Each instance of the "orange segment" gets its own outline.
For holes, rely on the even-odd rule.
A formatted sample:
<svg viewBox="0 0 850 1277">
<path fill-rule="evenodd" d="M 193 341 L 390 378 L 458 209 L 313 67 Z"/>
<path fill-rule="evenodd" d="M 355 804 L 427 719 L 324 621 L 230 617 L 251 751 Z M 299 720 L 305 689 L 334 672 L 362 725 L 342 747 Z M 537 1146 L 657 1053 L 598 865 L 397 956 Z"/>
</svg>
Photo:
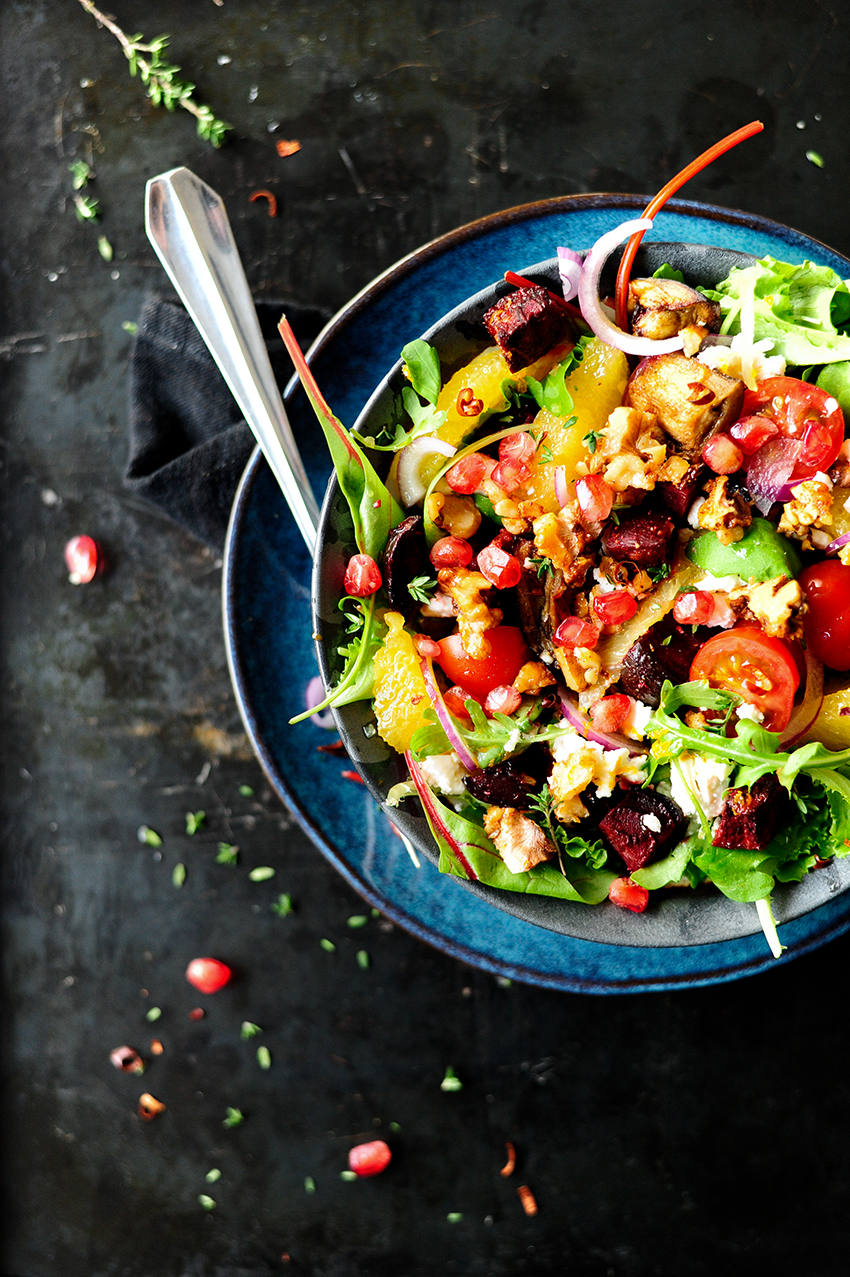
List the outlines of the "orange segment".
<svg viewBox="0 0 850 1277">
<path fill-rule="evenodd" d="M 383 616 L 388 632 L 374 662 L 374 706 L 379 736 L 398 753 L 404 753 L 410 746 L 413 735 L 418 728 L 425 725 L 424 711 L 431 707 L 418 656 L 411 636 L 404 628 L 404 619 L 401 614 L 389 611 Z"/>
<path fill-rule="evenodd" d="M 511 379 L 519 384 L 521 391 L 525 389 L 525 378 L 530 375 L 541 381 L 555 365 L 563 359 L 573 346 L 572 342 L 561 343 L 533 364 L 512 374 L 503 355 L 496 345 L 487 347 L 454 374 L 439 393 L 437 409 L 448 411 L 448 420 L 435 434 L 452 445 L 459 446 L 491 414 L 509 406 L 500 388 L 504 380 Z M 482 413 L 474 417 L 464 416 L 457 411 L 457 399 L 460 391 L 470 388 L 474 397 L 483 403 Z"/>
</svg>

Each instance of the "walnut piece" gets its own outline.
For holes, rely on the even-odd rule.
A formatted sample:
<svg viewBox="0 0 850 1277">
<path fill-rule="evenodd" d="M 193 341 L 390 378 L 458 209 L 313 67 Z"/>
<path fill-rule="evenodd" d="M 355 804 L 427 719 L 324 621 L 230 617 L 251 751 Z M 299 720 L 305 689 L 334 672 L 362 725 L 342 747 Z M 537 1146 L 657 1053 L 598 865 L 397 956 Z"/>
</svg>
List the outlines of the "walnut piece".
<svg viewBox="0 0 850 1277">
<path fill-rule="evenodd" d="M 632 488 L 648 491 L 653 489 L 667 455 L 664 433 L 654 415 L 633 407 L 618 407 L 610 414 L 606 425 L 600 433 L 597 449 L 604 464 L 603 478 L 617 493 Z"/>
<path fill-rule="evenodd" d="M 721 475 L 711 480 L 707 487 L 707 497 L 699 509 L 698 515 L 699 527 L 715 531 L 721 544 L 728 545 L 743 538 L 744 529 L 752 523 L 752 508 L 740 494 L 728 495 L 729 475 Z"/>
<path fill-rule="evenodd" d="M 536 693 L 549 686 L 555 685 L 556 679 L 542 661 L 528 661 L 522 666 L 513 682 L 513 687 L 521 693 Z"/>
<path fill-rule="evenodd" d="M 581 585 L 593 560 L 583 553 L 590 538 L 580 522 L 578 504 L 572 500 L 557 514 L 544 514 L 533 520 L 534 548 L 538 555 L 551 561 L 555 570 L 563 572 L 565 584 Z"/>
<path fill-rule="evenodd" d="M 522 873 L 547 860 L 556 854 L 556 848 L 535 822 L 514 808 L 493 806 L 484 813 L 484 829 L 495 845 L 507 867 L 514 873 Z"/>
<path fill-rule="evenodd" d="M 482 596 L 483 592 L 492 588 L 490 582 L 479 572 L 463 568 L 445 568 L 438 571 L 438 582 L 441 590 L 453 600 L 457 609 L 458 627 L 464 649 L 474 659 L 484 658 L 491 652 L 491 645 L 486 636 L 486 631 L 496 628 L 503 619 L 503 612 L 497 608 L 490 608 Z"/>
<path fill-rule="evenodd" d="M 832 526 L 832 489 L 820 480 L 812 479 L 796 485 L 791 491 L 793 499 L 784 504 L 778 531 L 801 542 L 803 548 L 809 550 L 822 550 L 829 544 L 830 538 L 825 530 Z"/>
<path fill-rule="evenodd" d="M 802 632 L 802 619 L 804 603 L 804 595 L 798 582 L 783 575 L 770 580 L 741 587 L 729 593 L 729 602 L 739 619 L 746 619 L 750 616 L 761 625 L 768 636 L 783 639 L 798 637 Z"/>
</svg>

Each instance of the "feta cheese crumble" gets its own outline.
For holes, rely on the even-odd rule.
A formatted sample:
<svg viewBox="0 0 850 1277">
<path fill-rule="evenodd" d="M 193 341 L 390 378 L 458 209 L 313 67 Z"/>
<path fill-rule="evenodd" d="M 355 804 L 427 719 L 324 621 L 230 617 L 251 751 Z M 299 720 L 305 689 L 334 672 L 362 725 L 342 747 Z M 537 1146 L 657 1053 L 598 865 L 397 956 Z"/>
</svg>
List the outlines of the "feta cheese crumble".
<svg viewBox="0 0 850 1277">
<path fill-rule="evenodd" d="M 732 765 L 699 756 L 685 751 L 671 768 L 671 796 L 685 815 L 697 815 L 697 809 L 691 797 L 691 792 L 707 817 L 712 818 L 719 816 L 723 807 L 723 798 L 732 770 Z"/>
</svg>

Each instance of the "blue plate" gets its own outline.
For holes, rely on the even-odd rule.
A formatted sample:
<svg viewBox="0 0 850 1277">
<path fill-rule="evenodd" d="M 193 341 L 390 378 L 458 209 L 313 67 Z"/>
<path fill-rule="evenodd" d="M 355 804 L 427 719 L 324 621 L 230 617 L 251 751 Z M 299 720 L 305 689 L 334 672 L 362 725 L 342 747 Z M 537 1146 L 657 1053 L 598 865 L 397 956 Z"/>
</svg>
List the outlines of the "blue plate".
<svg viewBox="0 0 850 1277">
<path fill-rule="evenodd" d="M 265 461 L 257 451 L 249 462 L 235 499 L 225 552 L 224 587 L 225 638 L 235 691 L 249 737 L 273 787 L 320 849 L 354 888 L 387 916 L 445 952 L 494 973 L 545 986 L 592 993 L 632 992 L 722 983 L 774 965 L 761 932 L 715 943 L 655 948 L 608 944 L 554 933 L 493 907 L 422 860 L 418 869 L 367 789 L 342 775 L 346 762 L 316 749 L 329 735 L 309 722 L 289 727 L 289 719 L 303 710 L 305 685 L 316 672 L 310 611 L 311 562 Z M 311 364 L 329 402 L 342 420 L 352 425 L 379 381 L 397 360 L 400 349 L 461 302 L 503 275 L 552 256 L 558 243 L 587 250 L 601 234 L 643 209 L 645 201 L 634 196 L 570 196 L 502 212 L 455 231 L 402 260 L 356 297 L 330 324 L 311 351 Z M 810 259 L 850 276 L 850 262 L 814 240 L 764 219 L 685 201 L 671 203 L 657 218 L 649 239 L 707 244 L 790 260 Z M 835 879 L 836 898 L 781 926 L 785 962 L 850 928 L 850 896 Z M 287 398 L 289 415 L 316 492 L 325 490 L 330 470 L 324 441 L 301 390 L 290 386 Z"/>
</svg>

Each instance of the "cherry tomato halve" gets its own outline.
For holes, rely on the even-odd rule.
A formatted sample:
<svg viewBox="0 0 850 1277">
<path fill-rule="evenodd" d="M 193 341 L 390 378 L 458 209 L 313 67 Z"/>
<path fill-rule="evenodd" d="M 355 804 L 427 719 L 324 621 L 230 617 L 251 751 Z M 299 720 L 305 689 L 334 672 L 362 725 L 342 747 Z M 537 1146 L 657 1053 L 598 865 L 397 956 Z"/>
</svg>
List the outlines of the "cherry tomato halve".
<svg viewBox="0 0 850 1277">
<path fill-rule="evenodd" d="M 837 560 L 828 560 L 808 566 L 798 579 L 806 595 L 807 609 L 804 622 L 806 641 L 813 654 L 831 669 L 838 671 L 850 671 L 850 568 Z"/>
<path fill-rule="evenodd" d="M 801 444 L 801 450 L 787 483 L 792 486 L 812 477 L 819 471 L 826 471 L 836 458 L 844 438 L 845 425 L 843 413 L 835 398 L 815 385 L 788 377 L 773 377 L 760 381 L 754 389 L 745 392 L 741 416 L 742 420 L 759 416 L 769 418 L 779 429 L 780 435 Z M 734 425 L 730 433 L 735 437 Z"/>
<path fill-rule="evenodd" d="M 490 691 L 497 687 L 513 683 L 522 665 L 532 657 L 519 627 L 501 626 L 488 631 L 486 636 L 491 645 L 490 654 L 482 658 L 471 658 L 464 648 L 459 633 L 439 640 L 441 655 L 435 659 L 451 682 L 460 686 L 477 700 L 484 701 Z"/>
<path fill-rule="evenodd" d="M 736 693 L 764 715 L 763 726 L 769 731 L 782 732 L 791 718 L 795 693 L 800 681 L 800 674 L 793 654 L 781 640 L 769 637 L 756 627 L 743 627 L 726 631 L 711 638 L 698 650 L 690 669 L 690 679 L 707 681 L 711 687 Z"/>
</svg>

